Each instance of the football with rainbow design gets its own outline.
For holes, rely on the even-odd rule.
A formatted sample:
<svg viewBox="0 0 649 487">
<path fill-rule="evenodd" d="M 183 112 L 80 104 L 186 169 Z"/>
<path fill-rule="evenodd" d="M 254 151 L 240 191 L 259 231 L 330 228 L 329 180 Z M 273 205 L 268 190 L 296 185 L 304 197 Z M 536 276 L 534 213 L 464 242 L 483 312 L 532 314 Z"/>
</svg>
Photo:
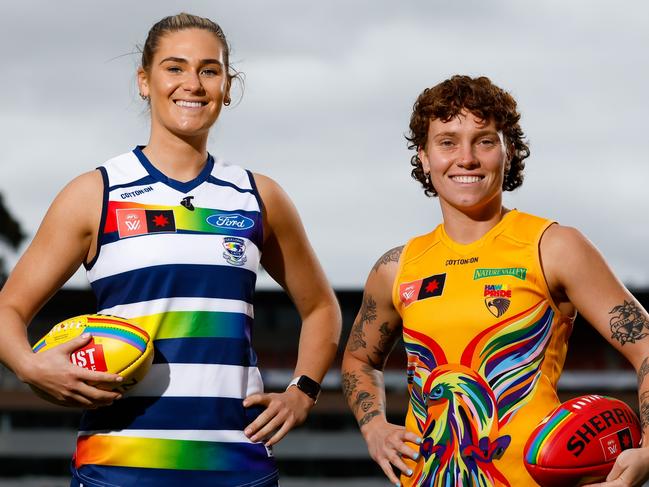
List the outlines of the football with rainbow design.
<svg viewBox="0 0 649 487">
<path fill-rule="evenodd" d="M 587 395 L 572 399 L 562 404 L 549 414 L 533 431 L 524 448 L 524 463 L 531 476 L 543 487 L 568 487 L 603 480 L 611 470 L 619 453 L 626 449 L 638 447 L 641 439 L 640 423 L 635 413 L 626 403 L 614 398 L 596 395 Z"/>
<path fill-rule="evenodd" d="M 85 333 L 90 333 L 92 337 L 89 343 L 73 352 L 70 356 L 71 362 L 86 369 L 119 374 L 124 378 L 123 382 L 112 389 L 121 392 L 125 392 L 140 382 L 149 370 L 153 359 L 153 344 L 147 332 L 134 324 L 122 318 L 107 315 L 87 314 L 67 319 L 57 324 L 33 346 L 33 352 L 39 353 L 71 340 Z"/>
</svg>

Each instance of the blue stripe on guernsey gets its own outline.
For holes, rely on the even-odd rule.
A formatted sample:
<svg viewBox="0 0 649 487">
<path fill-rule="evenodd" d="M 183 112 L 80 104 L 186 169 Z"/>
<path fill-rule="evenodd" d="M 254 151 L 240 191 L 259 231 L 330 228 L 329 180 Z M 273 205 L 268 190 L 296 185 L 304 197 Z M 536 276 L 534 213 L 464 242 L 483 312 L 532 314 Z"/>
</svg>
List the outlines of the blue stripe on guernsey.
<svg viewBox="0 0 649 487">
<path fill-rule="evenodd" d="M 234 486 L 257 487 L 276 487 L 278 479 L 277 469 L 262 465 L 262 473 L 246 468 L 236 471 L 219 471 L 216 475 L 212 472 L 163 469 L 139 469 L 120 467 L 91 465 L 80 468 L 78 472 L 73 472 L 78 482 L 75 487 L 82 485 L 86 487 L 104 487 L 136 485 L 138 487 L 153 487 L 168 486 L 191 487 L 230 487 Z M 95 483 L 88 479 L 99 480 Z M 268 472 L 265 476 L 263 472 Z M 260 473 L 264 476 L 259 477 Z"/>
<path fill-rule="evenodd" d="M 176 430 L 194 430 L 198 429 L 209 430 L 242 430 L 249 424 L 263 411 L 262 407 L 243 408 L 242 399 L 234 398 L 204 397 L 199 398 L 191 397 L 125 397 L 109 406 L 85 411 L 81 419 L 80 431 L 100 431 L 129 429 Z"/>
<path fill-rule="evenodd" d="M 244 193 L 253 193 L 255 192 L 251 189 L 243 189 L 227 181 L 222 180 L 218 179 L 213 176 L 210 176 L 207 182 L 217 185 L 227 187 L 234 189 L 239 192 Z"/>
<path fill-rule="evenodd" d="M 236 299 L 251 303 L 253 298 L 256 274 L 246 269 L 232 266 L 186 265 L 176 265 L 172 264 L 145 268 L 126 272 L 94 281 L 91 285 L 97 297 L 98 309 L 109 308 L 118 305 L 171 297 L 198 297 Z"/>
<path fill-rule="evenodd" d="M 149 185 L 153 184 L 157 182 L 152 176 L 148 175 L 143 177 L 138 180 L 131 182 L 112 186 L 107 190 L 110 192 L 117 189 L 123 188 L 127 188 L 137 186 Z"/>
<path fill-rule="evenodd" d="M 156 340 L 154 344 L 155 350 L 154 363 L 195 363 L 252 366 L 256 366 L 257 359 L 255 354 L 247 340 L 223 338 L 181 338 L 173 339 Z"/>
</svg>

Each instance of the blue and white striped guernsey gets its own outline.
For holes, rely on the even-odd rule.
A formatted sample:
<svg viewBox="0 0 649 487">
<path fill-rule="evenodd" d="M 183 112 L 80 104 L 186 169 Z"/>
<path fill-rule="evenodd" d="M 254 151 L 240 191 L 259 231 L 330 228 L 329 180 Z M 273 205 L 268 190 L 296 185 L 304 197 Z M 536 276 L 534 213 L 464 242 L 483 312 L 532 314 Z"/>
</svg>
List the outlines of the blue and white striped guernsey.
<svg viewBox="0 0 649 487">
<path fill-rule="evenodd" d="M 242 431 L 262 410 L 242 407 L 242 399 L 264 389 L 251 345 L 252 303 L 263 235 L 260 199 L 250 172 L 211 157 L 196 179 L 186 182 L 173 181 L 155 168 L 139 148 L 110 160 L 101 167 L 105 188 L 97 255 L 87 267 L 87 274 L 98 301 L 98 312 L 128 318 L 146 330 L 154 339 L 155 361 L 144 380 L 111 406 L 83 413 L 72 474 L 85 486 L 261 486 L 271 486 L 277 483 L 277 469 L 270 450 L 247 439 Z"/>
</svg>

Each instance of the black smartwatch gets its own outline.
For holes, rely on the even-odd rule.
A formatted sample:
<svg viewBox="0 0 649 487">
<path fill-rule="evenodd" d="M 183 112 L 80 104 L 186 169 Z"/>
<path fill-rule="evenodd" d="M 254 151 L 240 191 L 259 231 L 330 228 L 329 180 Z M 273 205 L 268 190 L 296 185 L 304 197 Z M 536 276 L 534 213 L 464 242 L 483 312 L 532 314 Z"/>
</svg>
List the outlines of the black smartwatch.
<svg viewBox="0 0 649 487">
<path fill-rule="evenodd" d="M 293 378 L 287 387 L 287 389 L 292 386 L 296 386 L 300 390 L 316 402 L 320 393 L 321 387 L 319 383 L 309 377 L 305 375 L 301 375 L 301 376 Z"/>
</svg>

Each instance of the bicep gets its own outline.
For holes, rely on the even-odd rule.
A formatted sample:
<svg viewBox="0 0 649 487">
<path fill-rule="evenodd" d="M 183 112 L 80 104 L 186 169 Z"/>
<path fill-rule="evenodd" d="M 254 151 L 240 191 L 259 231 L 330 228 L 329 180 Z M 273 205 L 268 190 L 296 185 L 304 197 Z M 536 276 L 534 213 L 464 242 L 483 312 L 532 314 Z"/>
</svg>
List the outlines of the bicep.
<svg viewBox="0 0 649 487">
<path fill-rule="evenodd" d="M 31 243 L 12 271 L 2 291 L 0 306 L 11 306 L 25 322 L 29 321 L 38 310 L 67 280 L 78 268 L 88 253 L 93 238 L 93 219 L 98 220 L 92 213 L 98 209 L 93 199 L 99 184 L 99 194 L 101 195 L 101 178 L 90 173 L 78 178 L 64 188 L 51 205 Z M 101 205 L 100 195 L 97 203 Z"/>
<path fill-rule="evenodd" d="M 398 258 L 400 254 L 401 247 L 388 252 L 379 260 L 370 273 L 366 283 L 361 306 L 352 326 L 348 340 L 345 352 L 378 370 L 382 370 L 389 354 L 400 336 L 402 331 L 401 317 L 395 308 L 392 301 L 392 286 L 396 273 Z M 390 260 L 383 259 L 388 254 L 394 257 Z"/>
<path fill-rule="evenodd" d="M 541 246 L 542 257 L 549 262 L 550 270 L 549 282 L 554 282 L 561 287 L 567 298 L 584 318 L 635 366 L 646 357 L 649 350 L 649 317 L 644 309 L 612 271 L 599 251 L 578 231 L 563 226 L 553 230 L 548 236 L 550 240 Z M 545 249 L 546 255 L 542 256 Z"/>
</svg>

